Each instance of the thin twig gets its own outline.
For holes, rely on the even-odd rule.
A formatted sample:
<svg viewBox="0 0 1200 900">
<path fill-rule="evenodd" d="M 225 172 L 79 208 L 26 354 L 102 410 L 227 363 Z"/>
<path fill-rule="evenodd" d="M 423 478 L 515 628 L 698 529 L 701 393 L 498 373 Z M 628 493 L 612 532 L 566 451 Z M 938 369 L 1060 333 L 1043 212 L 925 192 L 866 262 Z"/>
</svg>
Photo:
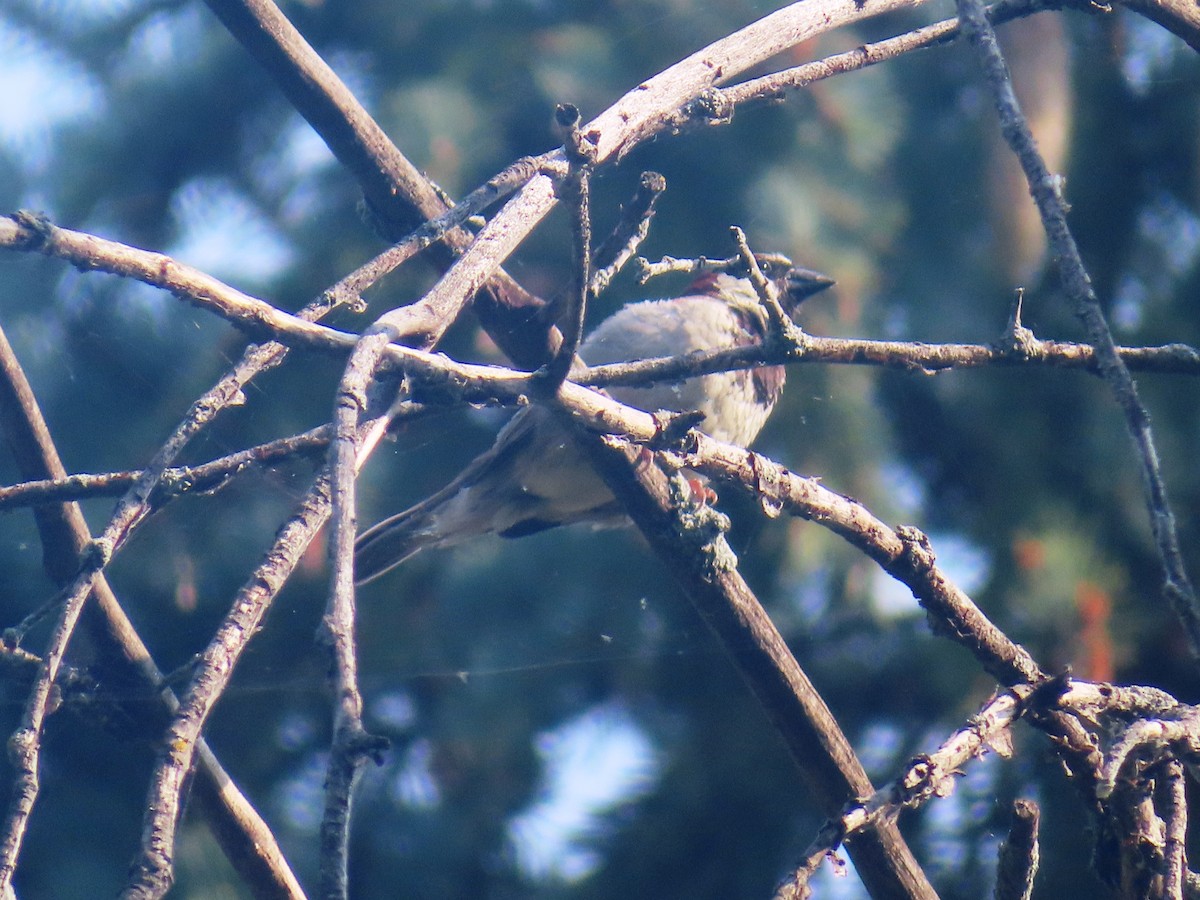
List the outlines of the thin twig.
<svg viewBox="0 0 1200 900">
<path fill-rule="evenodd" d="M 142 250 L 82 232 L 56 226 L 42 216 L 20 211 L 12 217 L 0 216 L 0 247 L 29 252 L 37 252 L 67 261 L 81 269 L 104 271 L 134 279 L 168 291 L 183 300 L 222 317 L 255 338 L 277 338 L 286 335 L 289 345 L 305 344 L 327 348 L 341 344 L 345 353 L 353 346 L 356 336 L 331 329 L 286 312 L 262 300 L 248 295 L 195 268 L 159 253 Z"/>
<path fill-rule="evenodd" d="M 595 148 L 580 132 L 580 112 L 574 105 L 560 104 L 556 111 L 558 125 L 565 131 L 565 146 L 570 169 L 566 177 L 560 182 L 558 194 L 568 205 L 571 215 L 572 254 L 573 258 L 571 287 L 566 298 L 564 315 L 558 317 L 563 338 L 557 354 L 546 368 L 545 389 L 553 390 L 570 374 L 582 336 L 590 290 L 592 248 L 590 198 L 590 180 L 595 159 Z"/>
<path fill-rule="evenodd" d="M 237 476 L 252 468 L 266 468 L 291 459 L 320 457 L 328 447 L 331 430 L 329 426 L 322 426 L 303 433 L 271 441 L 197 465 L 170 467 L 164 470 L 160 482 L 151 494 L 150 503 L 155 508 L 161 507 L 168 499 L 188 494 L 213 492 L 223 487 Z M 92 474 L 75 474 L 64 478 L 29 481 L 7 487 L 0 487 L 0 510 L 106 496 L 116 496 L 125 493 L 143 474 L 143 470 Z"/>
<path fill-rule="evenodd" d="M 1122 360 L 1067 222 L 1061 180 L 1052 175 L 1041 155 L 1012 88 L 1008 68 L 980 0 L 956 0 L 962 26 L 977 53 L 996 106 L 1003 135 L 1019 161 L 1040 214 L 1066 293 L 1071 299 L 1097 353 L 1101 373 L 1121 409 L 1137 451 L 1150 520 L 1163 571 L 1163 593 L 1182 624 L 1195 660 L 1200 663 L 1200 608 L 1181 553 L 1177 531 L 1152 434 L 1149 415 L 1141 401 L 1131 374 Z"/>
<path fill-rule="evenodd" d="M 612 279 L 634 255 L 647 236 L 658 200 L 666 188 L 666 180 L 661 174 L 654 172 L 643 172 L 639 181 L 639 188 L 629 203 L 623 207 L 621 217 L 611 233 L 593 253 L 592 264 L 594 269 L 589 289 L 591 296 L 600 296 Z"/>
<path fill-rule="evenodd" d="M 40 790 L 39 770 L 42 733 L 45 720 L 50 711 L 52 688 L 57 678 L 69 642 L 97 576 L 108 558 L 98 552 L 86 557 L 82 570 L 66 592 L 50 636 L 44 649 L 37 677 L 28 695 L 20 724 L 10 737 L 7 745 L 10 761 L 15 771 L 12 794 L 4 829 L 3 842 L 0 846 L 0 895 L 7 895 L 11 890 L 11 882 L 26 831 L 27 824 Z"/>
<path fill-rule="evenodd" d="M 387 274 L 435 243 L 498 200 L 507 196 L 538 173 L 554 173 L 549 155 L 538 157 L 525 157 L 510 165 L 470 193 L 459 203 L 441 215 L 415 229 L 399 242 L 343 278 L 325 293 L 333 304 L 356 304 L 363 292 Z"/>
<path fill-rule="evenodd" d="M 787 94 L 799 90 L 824 79 L 873 66 L 915 51 L 953 42 L 959 35 L 959 21 L 955 18 L 940 21 L 881 41 L 864 44 L 854 49 L 715 90 L 715 104 L 731 109 L 784 99 Z M 987 15 L 995 25 L 1049 10 L 1062 8 L 1060 0 L 1016 0 L 1012 2 L 1004 1 L 987 7 Z"/>
<path fill-rule="evenodd" d="M 738 256 L 757 295 L 766 312 L 770 326 L 770 332 L 765 344 L 784 346 L 790 356 L 801 356 L 807 344 L 807 337 L 792 320 L 784 309 L 779 297 L 779 290 L 764 274 L 757 258 L 750 247 L 744 231 L 739 226 L 732 226 L 730 231 L 738 250 Z M 791 260 L 782 259 L 784 265 L 791 266 Z"/>
<path fill-rule="evenodd" d="M 260 372 L 277 364 L 289 351 L 283 344 L 272 342 L 248 347 L 238 364 L 192 404 L 185 416 L 117 504 L 101 534 L 90 543 L 79 570 L 65 594 L 62 608 L 43 658 L 41 674 L 30 693 L 21 727 L 12 738 L 21 773 L 16 783 L 4 843 L 0 849 L 0 890 L 6 889 L 15 866 L 27 820 L 37 796 L 40 737 L 51 686 L 85 602 L 109 562 L 152 508 L 150 498 L 169 466 L 186 445 L 223 410 L 242 399 L 245 385 Z M 144 852 L 147 876 L 145 884 L 152 890 L 165 890 L 171 883 L 170 863 L 172 847 L 155 843 L 158 833 L 146 828 Z M 57 242 L 61 231 L 42 218 L 20 213 L 14 218 L 23 241 L 39 246 Z M 306 323 L 326 313 L 333 307 L 327 298 L 320 298 L 295 317 L 296 321 Z"/>
</svg>

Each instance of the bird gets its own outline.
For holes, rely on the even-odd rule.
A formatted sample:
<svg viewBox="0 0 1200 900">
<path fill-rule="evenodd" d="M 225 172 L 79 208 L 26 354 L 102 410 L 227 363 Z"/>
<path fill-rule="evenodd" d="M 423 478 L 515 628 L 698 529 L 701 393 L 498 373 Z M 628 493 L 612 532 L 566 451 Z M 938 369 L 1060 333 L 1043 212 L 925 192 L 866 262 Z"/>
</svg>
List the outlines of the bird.
<svg viewBox="0 0 1200 900">
<path fill-rule="evenodd" d="M 570 425 L 543 405 L 522 407 L 499 432 L 493 446 L 471 462 L 453 481 L 426 499 L 360 533 L 355 544 L 355 578 L 358 585 L 373 581 L 424 549 L 452 546 L 489 533 L 512 539 L 562 525 L 586 522 L 602 527 L 627 521 L 614 496 L 590 465 Z M 680 297 L 629 303 L 604 320 L 582 343 L 577 354 L 589 366 L 743 346 L 763 341 L 770 326 L 765 308 L 749 279 L 722 272 L 706 272 Z M 753 369 L 714 373 L 646 386 L 612 386 L 607 393 L 620 402 L 645 411 L 697 412 L 703 415 L 699 428 L 715 439 L 746 446 L 758 435 L 780 396 L 784 381 L 783 366 L 765 366 Z M 833 280 L 814 271 L 790 266 L 775 278 L 782 306 L 790 316 L 803 300 L 832 286 Z"/>
</svg>

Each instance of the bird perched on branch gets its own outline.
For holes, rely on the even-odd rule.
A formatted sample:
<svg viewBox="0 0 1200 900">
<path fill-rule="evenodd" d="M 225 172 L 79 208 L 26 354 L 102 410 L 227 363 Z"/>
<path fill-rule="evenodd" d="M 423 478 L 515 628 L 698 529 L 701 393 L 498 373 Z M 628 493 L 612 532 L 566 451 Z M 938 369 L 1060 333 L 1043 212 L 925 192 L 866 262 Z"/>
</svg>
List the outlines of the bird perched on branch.
<svg viewBox="0 0 1200 900">
<path fill-rule="evenodd" d="M 355 548 L 356 580 L 361 584 L 380 576 L 424 548 L 449 546 L 486 533 L 515 538 L 573 522 L 618 523 L 624 518 L 618 503 L 588 462 L 569 424 L 541 405 L 522 408 L 499 433 L 494 444 L 443 489 L 414 506 L 371 527 L 358 537 Z M 722 273 L 707 273 L 696 280 L 687 295 L 667 300 L 650 300 L 627 305 L 600 324 L 581 345 L 578 355 L 590 366 L 761 343 L 770 326 L 767 313 L 749 280 Z M 743 445 L 750 444 L 765 423 L 783 389 L 784 369 L 778 365 L 717 373 L 643 387 L 615 386 L 608 391 L 616 400 L 644 411 L 702 412 L 701 429 L 716 439 Z M 791 314 L 801 301 L 831 286 L 833 280 L 805 269 L 790 268 L 776 280 L 783 309 Z"/>
</svg>

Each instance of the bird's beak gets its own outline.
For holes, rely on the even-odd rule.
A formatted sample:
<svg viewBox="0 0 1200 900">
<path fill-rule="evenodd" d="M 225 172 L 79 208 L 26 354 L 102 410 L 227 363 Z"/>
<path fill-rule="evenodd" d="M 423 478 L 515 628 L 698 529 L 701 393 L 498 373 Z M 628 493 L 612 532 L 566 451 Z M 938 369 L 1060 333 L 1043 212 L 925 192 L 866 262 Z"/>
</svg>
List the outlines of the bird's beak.
<svg viewBox="0 0 1200 900">
<path fill-rule="evenodd" d="M 783 275 L 781 288 L 785 291 L 793 306 L 799 305 L 804 300 L 827 289 L 835 283 L 833 279 L 820 273 L 799 267 L 792 267 Z"/>
</svg>

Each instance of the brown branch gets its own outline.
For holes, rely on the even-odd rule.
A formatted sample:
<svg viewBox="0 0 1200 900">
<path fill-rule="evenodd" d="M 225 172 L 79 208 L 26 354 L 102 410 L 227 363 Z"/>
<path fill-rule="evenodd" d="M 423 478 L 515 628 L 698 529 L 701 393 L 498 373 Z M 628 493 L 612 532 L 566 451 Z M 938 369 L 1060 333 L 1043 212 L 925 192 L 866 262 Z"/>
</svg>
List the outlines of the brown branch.
<svg viewBox="0 0 1200 900">
<path fill-rule="evenodd" d="M 194 755 L 205 753 L 199 735 L 216 698 L 224 691 L 242 649 L 255 632 L 264 612 L 327 514 L 322 484 L 319 478 L 292 522 L 284 527 L 276 541 L 277 557 L 269 556 L 234 602 L 233 608 L 211 642 L 169 727 L 165 751 L 156 764 L 143 825 L 142 851 L 134 866 L 124 896 L 134 898 L 162 896 L 173 882 L 174 835 L 181 807 L 185 774 L 190 770 Z M 277 342 L 249 347 L 238 364 L 196 402 L 121 503 L 104 535 L 119 529 L 123 538 L 150 506 L 150 498 L 169 464 L 191 437 L 242 394 L 245 385 L 260 372 L 281 361 L 289 350 Z M 332 307 L 330 298 L 323 296 L 303 309 L 296 318 L 306 325 Z"/>
<path fill-rule="evenodd" d="M 803 356 L 797 359 L 792 351 L 746 347 L 707 351 L 684 356 L 596 367 L 574 375 L 579 384 L 596 385 L 635 383 L 674 379 L 730 369 L 789 362 L 876 366 L 929 373 L 958 368 L 1050 366 L 1101 372 L 1097 351 L 1091 345 L 1031 338 L 1018 348 L 1003 344 L 945 344 L 824 337 L 808 334 Z M 82 268 L 118 273 L 170 291 L 182 299 L 219 316 L 252 335 L 267 335 L 287 344 L 338 354 L 348 353 L 358 337 L 308 321 L 241 292 L 197 270 L 158 254 L 39 221 L 35 229 L 27 216 L 16 218 L 0 216 L 0 248 L 42 252 Z M 1200 350 L 1179 343 L 1153 347 L 1117 347 L 1117 352 L 1130 369 L 1165 374 L 1200 374 Z M 406 352 L 398 347 L 388 349 L 393 360 L 402 358 Z M 457 291 L 461 298 L 470 288 L 469 283 Z M 711 263 L 716 268 L 729 262 L 724 260 Z"/>
<path fill-rule="evenodd" d="M 5 841 L 0 851 L 0 888 L 6 887 L 15 864 L 25 826 L 37 796 L 40 737 L 51 687 L 84 603 L 109 562 L 151 510 L 151 497 L 171 463 L 186 444 L 223 410 L 240 399 L 245 385 L 262 370 L 278 364 L 289 351 L 280 343 L 249 347 L 235 367 L 191 405 L 186 415 L 118 503 L 101 535 L 89 543 L 78 571 L 64 595 L 62 609 L 44 653 L 40 675 L 29 695 L 21 728 L 13 739 L 19 771 Z M 130 896 L 152 895 L 166 891 L 172 880 L 170 865 L 175 820 L 170 821 L 170 841 L 160 843 L 162 829 L 150 823 L 155 816 L 179 815 L 178 797 L 173 805 L 150 803 L 144 834 L 143 858 L 147 863 L 135 872 Z M 40 249 L 50 245 L 80 243 L 77 251 L 85 254 L 89 236 L 62 232 L 40 217 L 20 213 L 9 222 L 17 226 L 17 242 Z M 166 285 L 174 282 L 169 270 L 175 263 L 164 256 L 123 252 L 123 262 L 135 266 L 152 256 Z M 291 319 L 305 327 L 333 307 L 329 297 L 322 297 Z M 229 289 L 195 270 L 190 270 L 189 281 L 202 283 L 217 297 L 224 296 Z M 236 305 L 252 299 L 239 295 L 234 298 Z M 188 747 L 189 761 L 196 748 Z M 270 309 L 269 305 L 256 301 L 259 307 Z"/>
<path fill-rule="evenodd" d="M 884 570 L 911 589 L 918 602 L 929 612 L 936 627 L 969 650 L 988 673 L 1006 686 L 1041 683 L 1047 677 L 1029 654 L 986 618 L 969 597 L 950 581 L 938 567 L 925 536 L 912 527 L 891 528 L 874 516 L 865 506 L 822 485 L 818 480 L 795 475 L 759 454 L 697 434 L 693 448 L 677 456 L 679 464 L 750 489 L 763 505 L 809 519 L 836 533 L 878 563 Z"/>
<path fill-rule="evenodd" d="M 833 816 L 847 803 L 874 793 L 871 784 L 839 726 L 736 568 L 736 559 L 722 535 L 718 515 L 706 507 L 695 507 L 683 478 L 668 479 L 656 466 L 639 463 L 640 450 L 619 439 L 581 440 L 596 468 L 722 644 L 788 746 L 819 806 Z M 877 822 L 849 842 L 848 849 L 869 892 L 876 897 L 932 897 L 936 896 L 903 840 L 894 821 Z"/>
<path fill-rule="evenodd" d="M 332 515 L 330 550 L 332 564 L 330 596 L 320 634 L 332 657 L 331 676 L 335 693 L 334 736 L 326 777 L 326 799 L 321 828 L 321 895 L 340 898 L 348 895 L 350 799 L 363 766 L 382 751 L 387 742 L 368 734 L 362 724 L 362 697 L 358 686 L 354 593 L 355 481 L 359 466 L 386 428 L 390 415 L 380 416 L 367 426 L 364 441 L 360 441 L 359 417 L 368 410 L 368 392 L 383 355 L 392 341 L 418 343 L 431 349 L 482 284 L 478 267 L 457 264 L 422 301 L 386 312 L 353 347 L 338 387 L 333 418 L 335 437 L 330 449 Z M 557 381 L 566 377 L 580 336 L 588 282 L 589 240 L 586 228 L 582 240 L 583 268 L 578 280 L 581 301 L 556 358 L 564 360 Z M 471 250 L 504 246 L 508 230 L 507 210 L 502 210 L 471 243 Z M 590 168 L 573 166 L 564 181 L 580 198 L 579 217 L 587 221 L 586 186 Z M 572 106 L 569 124 L 577 138 L 578 113 Z M 516 245 L 508 244 L 500 260 Z M 579 148 L 587 143 L 578 138 Z"/>
<path fill-rule="evenodd" d="M 1160 25 L 1185 41 L 1194 50 L 1200 53 L 1200 6 L 1189 0 L 1122 0 L 1122 5 Z"/>
<path fill-rule="evenodd" d="M 376 283 L 383 277 L 424 250 L 445 238 L 447 234 L 498 200 L 509 195 L 535 175 L 541 173 L 552 174 L 551 162 L 548 156 L 523 158 L 512 164 L 466 196 L 460 203 L 415 229 L 396 244 L 342 279 L 325 293 L 333 302 L 356 303 L 364 291 Z"/>
<path fill-rule="evenodd" d="M 207 745 L 201 742 L 196 784 L 211 825 L 223 848 L 256 896 L 299 897 L 303 895 L 268 827 L 233 783 Z M 101 652 L 98 665 L 117 683 L 137 683 L 168 712 L 177 703 L 173 694 L 162 687 L 163 678 L 102 574 L 98 576 L 92 589 L 93 604 L 86 620 Z M 0 413 L 3 417 L 3 430 L 25 478 L 65 478 L 65 473 L 35 399 L 6 338 L 0 330 L 0 355 L 5 376 L 0 382 Z M 79 554 L 91 542 L 91 534 L 77 505 L 70 503 L 36 510 L 47 568 L 53 579 L 62 583 L 77 569 Z"/>
<path fill-rule="evenodd" d="M 390 319 L 404 310 L 393 310 L 380 319 L 360 340 L 347 361 L 337 389 L 333 414 L 334 439 L 330 447 L 332 521 L 330 531 L 329 554 L 331 562 L 330 593 L 318 638 L 330 655 L 330 680 L 334 695 L 333 738 L 327 769 L 324 810 L 320 830 L 320 891 L 323 898 L 344 898 L 348 896 L 350 810 L 352 794 L 363 767 L 385 749 L 388 741 L 369 734 L 362 723 L 363 703 L 357 675 L 356 612 L 354 556 L 356 529 L 356 480 L 360 459 L 374 447 L 374 440 L 386 430 L 387 416 L 367 426 L 369 446 L 360 441 L 360 416 L 368 407 L 367 390 L 390 340 L 396 336 Z"/>
<path fill-rule="evenodd" d="M 873 66 L 914 51 L 951 43 L 960 36 L 958 19 L 948 19 L 880 41 L 864 44 L 852 50 L 751 79 L 729 87 L 714 90 L 710 103 L 716 107 L 733 110 L 740 106 L 751 106 L 757 103 L 784 100 L 787 95 L 824 79 Z M 1061 0 L 1004 0 L 985 9 L 990 21 L 997 25 L 1044 11 L 1062 8 Z M 686 122 L 682 116 L 679 123 L 682 127 Z M 694 112 L 685 108 L 684 113 Z"/>
<path fill-rule="evenodd" d="M 1175 521 L 1159 464 L 1148 413 L 1141 401 L 1131 374 L 1122 360 L 1067 222 L 1061 179 L 1053 177 L 1039 151 L 1013 90 L 1008 69 L 980 0 L 957 0 L 961 24 L 978 56 L 994 100 L 1004 137 L 1021 165 L 1042 220 L 1064 287 L 1095 348 L 1101 373 L 1125 417 L 1127 427 L 1136 448 L 1150 521 L 1163 571 L 1163 593 L 1182 625 L 1194 657 L 1200 663 L 1200 607 L 1181 553 Z"/>
<path fill-rule="evenodd" d="M 730 231 L 738 251 L 738 257 L 766 313 L 770 331 L 764 341 L 764 345 L 772 348 L 781 347 L 783 352 L 790 357 L 803 357 L 805 350 L 807 337 L 786 313 L 779 299 L 779 290 L 764 274 L 755 255 L 750 247 L 744 231 L 739 226 L 731 226 Z M 790 267 L 792 261 L 784 259 L 783 263 Z"/>
<path fill-rule="evenodd" d="M 448 205 L 436 187 L 400 152 L 340 79 L 270 0 L 207 0 L 209 6 L 229 31 L 264 68 L 285 95 L 357 181 L 374 220 L 382 225 L 389 239 L 395 239 L 447 212 Z M 496 271 L 476 301 L 481 321 L 498 344 L 518 363 L 535 365 L 548 360 L 556 347 L 557 336 L 552 332 L 536 333 L 527 326 L 531 311 L 543 303 L 502 272 Z M 455 227 L 444 234 L 447 252 L 438 258 L 443 267 L 472 240 L 470 233 Z M 426 314 L 438 319 L 440 312 L 417 309 L 412 322 L 418 331 L 426 322 Z"/>
<path fill-rule="evenodd" d="M 1034 690 L 1030 686 L 1022 685 L 999 693 L 991 698 L 973 718 L 949 738 L 932 754 L 924 754 L 912 760 L 905 772 L 862 801 L 850 804 L 835 818 L 826 823 L 803 854 L 804 861 L 793 875 L 777 890 L 776 900 L 792 900 L 806 896 L 807 884 L 822 862 L 848 837 L 869 826 L 895 817 L 903 809 L 917 806 L 935 797 L 946 796 L 952 788 L 950 782 L 961 774 L 961 768 L 971 760 L 982 756 L 990 745 L 1007 746 L 1011 739 L 1006 732 L 1023 713 L 1025 702 Z"/>
<path fill-rule="evenodd" d="M 266 302 L 243 293 L 199 270 L 159 253 L 142 250 L 92 235 L 56 226 L 40 215 L 19 211 L 14 217 L 0 216 L 0 247 L 16 250 L 37 252 L 67 261 L 84 271 L 99 270 L 135 279 L 170 292 L 183 300 L 222 317 L 255 338 L 276 338 L 286 335 L 290 345 L 311 345 L 328 348 L 340 344 L 346 352 L 355 343 L 355 336 L 336 331 L 283 311 Z"/>
<path fill-rule="evenodd" d="M 797 358 L 793 349 L 752 347 L 703 351 L 681 356 L 593 367 L 573 377 L 579 384 L 601 386 L 673 380 L 737 368 L 787 363 L 873 366 L 925 374 L 934 374 L 955 369 L 994 367 L 1007 368 L 1046 367 L 1101 372 L 1093 346 L 1085 344 L 1044 340 L 1033 341 L 1027 353 L 1018 353 L 992 344 L 946 344 L 825 337 L 806 333 L 802 355 Z M 1200 375 L 1200 352 L 1186 344 L 1171 344 L 1154 347 L 1121 347 L 1118 351 L 1131 370 L 1162 374 Z"/>
<path fill-rule="evenodd" d="M 1165 834 L 1164 856 L 1165 872 L 1163 886 L 1163 896 L 1169 900 L 1182 900 L 1185 894 L 1187 866 L 1186 861 L 1186 840 L 1188 817 L 1184 770 L 1179 760 L 1172 759 L 1165 762 L 1160 780 Z"/>
<path fill-rule="evenodd" d="M 150 496 L 151 507 L 159 508 L 169 499 L 187 494 L 213 492 L 223 487 L 234 478 L 252 468 L 265 468 L 291 459 L 302 458 L 312 459 L 323 455 L 329 444 L 329 427 L 322 426 L 301 434 L 278 439 L 201 464 L 190 466 L 168 467 Z M 124 494 L 143 474 L 144 469 L 96 474 L 76 474 L 57 479 L 39 479 L 0 488 L 0 510 L 29 506 L 33 507 L 66 501 Z"/>
<path fill-rule="evenodd" d="M 201 732 L 209 714 L 230 680 L 237 663 L 273 601 L 330 511 L 327 476 L 319 476 L 279 534 L 274 544 L 235 597 L 232 607 L 197 660 L 192 678 L 166 732 L 151 779 L 143 828 L 142 851 L 132 867 L 130 879 L 121 896 L 126 900 L 161 897 L 171 887 L 175 836 L 181 805 L 181 791 L 201 741 Z"/>
<path fill-rule="evenodd" d="M 669 114 L 717 84 L 809 38 L 862 19 L 919 4 L 922 0 L 881 0 L 868 6 L 851 0 L 826 0 L 820 3 L 797 3 L 768 15 L 697 52 L 643 82 L 578 131 L 594 149 L 596 167 L 619 161 L 624 155 L 644 141 L 672 127 Z M 540 175 L 530 180 L 509 200 L 488 227 L 505 217 L 504 236 L 497 235 L 490 245 L 478 239 L 467 248 L 442 281 L 421 302 L 436 306 L 453 306 L 462 290 L 472 292 L 485 284 L 512 251 L 558 202 L 548 176 Z M 560 149 L 550 159 L 565 162 L 566 153 Z M 445 282 L 456 279 L 462 284 L 447 286 Z"/>
<path fill-rule="evenodd" d="M 1200 754 L 1200 708 L 1180 706 L 1166 714 L 1140 719 L 1127 727 L 1105 755 L 1097 795 L 1103 800 L 1115 794 L 1119 775 L 1139 753 L 1145 751 L 1154 757 L 1166 751 L 1193 762 Z"/>
<path fill-rule="evenodd" d="M 591 283 L 592 243 L 590 197 L 590 181 L 595 161 L 595 148 L 579 129 L 581 117 L 578 109 L 571 104 L 560 104 L 556 110 L 557 125 L 566 133 L 565 149 L 569 164 L 568 174 L 559 184 L 557 193 L 568 205 L 571 223 L 572 279 L 563 303 L 555 305 L 555 317 L 560 323 L 563 339 L 557 353 L 544 369 L 544 379 L 548 390 L 553 390 L 566 379 L 576 361 L 576 353 L 582 338 Z"/>
<path fill-rule="evenodd" d="M 1188 814 L 1182 793 L 1182 767 L 1200 763 L 1200 712 L 1156 688 L 1095 683 L 1059 678 L 1035 688 L 1025 683 L 996 694 L 973 719 L 931 754 L 918 756 L 902 774 L 861 803 L 852 804 L 824 825 L 805 852 L 803 863 L 777 894 L 777 900 L 803 897 L 809 879 L 845 838 L 871 822 L 894 816 L 903 808 L 946 795 L 962 767 L 991 747 L 1006 756 L 1011 748 L 1010 728 L 1021 716 L 1054 738 L 1070 764 L 1068 770 L 1092 810 L 1102 816 L 1102 833 L 1134 837 L 1122 840 L 1125 874 L 1112 874 L 1109 880 L 1160 878 L 1165 887 L 1156 895 L 1176 897 L 1194 889 L 1195 877 L 1187 871 L 1183 842 Z M 1037 865 L 1037 808 L 1027 801 L 1017 801 L 1013 826 L 999 863 L 996 898 L 1028 898 Z M 1062 748 L 1063 722 L 1089 731 L 1078 746 Z M 1101 754 L 1100 740 L 1111 744 Z"/>
<path fill-rule="evenodd" d="M 631 201 L 622 208 L 622 215 L 612 232 L 596 250 L 593 255 L 593 273 L 589 289 L 592 296 L 600 296 L 615 275 L 634 255 L 648 233 L 658 199 L 666 189 L 666 180 L 661 174 L 654 172 L 643 172 L 639 182 L 639 187 Z"/>
<path fill-rule="evenodd" d="M 1102 859 L 1097 853 L 1097 861 L 1116 868 L 1115 873 L 1109 873 L 1109 880 L 1118 888 L 1119 896 L 1133 898 L 1163 897 L 1163 851 L 1165 844 L 1165 827 L 1155 808 L 1156 771 L 1123 781 L 1114 795 L 1107 800 L 1112 837 L 1116 842 L 1108 859 Z"/>
<path fill-rule="evenodd" d="M 995 900 L 1030 900 L 1040 857 L 1038 834 L 1040 819 L 1040 809 L 1035 801 L 1023 799 L 1014 801 L 1009 833 L 1000 850 L 994 896 Z"/>
</svg>

